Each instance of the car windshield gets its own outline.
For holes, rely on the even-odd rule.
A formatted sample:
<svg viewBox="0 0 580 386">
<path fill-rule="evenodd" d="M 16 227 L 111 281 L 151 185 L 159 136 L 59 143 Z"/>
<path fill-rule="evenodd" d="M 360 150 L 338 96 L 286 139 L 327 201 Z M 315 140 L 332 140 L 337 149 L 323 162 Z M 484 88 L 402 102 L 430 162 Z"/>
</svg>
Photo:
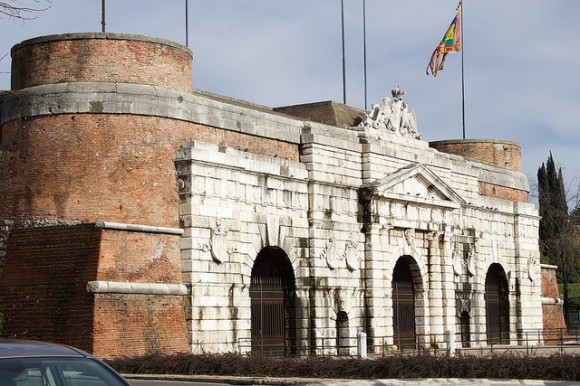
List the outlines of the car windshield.
<svg viewBox="0 0 580 386">
<path fill-rule="evenodd" d="M 128 385 L 115 374 L 98 362 L 88 358 L 9 358 L 11 359 L 0 359 L 0 385 L 5 386 L 122 386 Z"/>
</svg>

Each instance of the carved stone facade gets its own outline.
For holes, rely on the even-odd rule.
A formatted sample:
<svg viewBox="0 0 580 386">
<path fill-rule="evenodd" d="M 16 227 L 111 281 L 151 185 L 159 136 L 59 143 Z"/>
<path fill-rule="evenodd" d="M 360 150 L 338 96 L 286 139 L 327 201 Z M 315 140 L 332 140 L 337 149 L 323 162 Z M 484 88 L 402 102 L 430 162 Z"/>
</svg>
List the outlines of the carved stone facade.
<svg viewBox="0 0 580 386">
<path fill-rule="evenodd" d="M 42 38 L 23 43 L 12 50 L 18 89 L 1 97 L 2 123 L 0 206 L 0 257 L 6 264 L 0 278 L 0 290 L 23 284 L 11 297 L 0 295 L 0 311 L 8 314 L 5 329 L 11 336 L 73 334 L 80 338 L 72 343 L 106 357 L 155 350 L 180 351 L 189 338 L 188 349 L 208 352 L 251 351 L 292 354 L 326 353 L 352 354 L 356 334 L 366 332 L 371 353 L 406 347 L 443 348 L 449 331 L 462 346 L 479 346 L 491 343 L 516 344 L 524 329 L 542 329 L 541 279 L 538 268 L 538 213 L 527 201 L 528 183 L 521 169 L 436 150 L 420 138 L 415 112 L 410 111 L 399 87 L 369 112 L 331 102 L 273 109 L 188 89 L 191 55 L 187 48 L 158 39 L 112 34 L 76 34 Z M 67 229 L 91 239 L 92 250 L 75 249 L 76 267 L 91 261 L 78 283 L 70 277 L 71 288 L 89 288 L 88 293 L 70 295 L 70 303 L 82 298 L 84 315 L 101 310 L 82 330 L 46 319 L 43 331 L 18 319 L 19 296 L 34 299 L 35 290 L 24 285 L 27 278 L 17 267 L 22 256 L 50 265 L 67 255 L 41 246 L 75 244 L 51 239 L 67 233 Z M 74 74 L 66 68 L 85 62 L 84 54 L 100 57 L 112 49 L 126 51 L 131 61 L 94 66 Z M 34 68 L 56 68 L 62 70 L 57 83 L 41 73 L 26 74 Z M 51 304 L 60 311 L 65 297 L 47 294 L 38 308 Z M 34 271 L 47 283 L 59 279 L 55 268 Z M 124 343 L 123 347 L 95 345 L 109 335 Z M 152 49 L 166 51 L 157 75 Z M 460 147 L 476 155 L 481 142 Z M 509 143 L 510 154 L 517 159 L 519 146 Z M 52 48 L 51 55 L 40 55 L 37 51 Z M 140 317 L 129 318 L 137 308 Z M 34 233 L 27 226 L 33 219 Z"/>
<path fill-rule="evenodd" d="M 291 321 L 295 335 L 287 340 L 295 342 L 297 352 L 315 351 L 326 342 L 337 342 L 346 337 L 354 340 L 358 332 L 366 332 L 373 350 L 397 349 L 394 320 L 393 276 L 396 264 L 404 259 L 412 274 L 415 318 L 413 323 L 415 344 L 425 348 L 446 347 L 445 332 L 456 333 L 458 342 L 468 347 L 486 345 L 494 339 L 488 333 L 486 286 L 492 266 L 497 267 L 507 289 L 501 340 L 505 344 L 515 344 L 525 329 L 542 329 L 538 262 L 537 213 L 531 204 L 479 195 L 479 183 L 510 179 L 510 186 L 527 191 L 527 182 L 521 173 L 468 160 L 433 150 L 416 135 L 401 135 L 401 131 L 372 123 L 372 112 L 360 126 L 339 130 L 312 122 L 301 128 L 301 154 L 299 162 L 201 142 L 188 143 L 181 149 L 176 162 L 179 177 L 184 183 L 180 193 L 187 242 L 183 252 L 187 280 L 192 286 L 190 305 L 192 337 L 212 351 L 252 351 L 252 308 L 250 289 L 257 255 L 266 248 L 279 248 L 289 261 L 295 282 L 293 302 L 302 310 Z M 229 251 L 224 259 L 216 259 L 212 248 L 216 233 L 227 234 L 219 250 Z M 349 321 L 347 330 L 337 327 L 340 321 Z"/>
</svg>

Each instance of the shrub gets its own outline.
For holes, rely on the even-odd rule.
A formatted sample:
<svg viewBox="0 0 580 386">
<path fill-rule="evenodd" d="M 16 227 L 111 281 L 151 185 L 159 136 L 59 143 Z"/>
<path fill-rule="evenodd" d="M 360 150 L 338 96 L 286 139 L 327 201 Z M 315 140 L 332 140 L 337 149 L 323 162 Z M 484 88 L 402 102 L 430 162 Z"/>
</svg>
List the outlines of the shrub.
<svg viewBox="0 0 580 386">
<path fill-rule="evenodd" d="M 504 355 L 492 357 L 438 357 L 426 355 L 422 356 L 392 356 L 373 359 L 350 359 L 319 357 L 297 358 L 283 358 L 263 356 L 246 356 L 234 353 L 224 354 L 205 354 L 201 355 L 185 354 L 168 355 L 158 353 L 145 356 L 117 358 L 107 362 L 119 371 L 126 374 L 168 374 L 267 377 L 283 377 L 353 379 L 391 379 L 428 378 L 483 378 L 506 379 L 580 380 L 580 361 L 578 356 L 564 354 L 547 357 L 525 357 L 514 355 Z"/>
</svg>

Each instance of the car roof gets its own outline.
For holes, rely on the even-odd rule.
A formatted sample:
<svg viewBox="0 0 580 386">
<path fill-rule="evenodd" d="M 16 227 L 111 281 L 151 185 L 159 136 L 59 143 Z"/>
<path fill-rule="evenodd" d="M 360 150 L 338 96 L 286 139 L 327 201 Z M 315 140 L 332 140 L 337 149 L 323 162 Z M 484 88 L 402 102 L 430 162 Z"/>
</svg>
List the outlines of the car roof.
<svg viewBox="0 0 580 386">
<path fill-rule="evenodd" d="M 53 343 L 37 341 L 27 340 L 0 339 L 0 358 L 39 357 L 76 357 L 80 358 L 85 357 L 91 357 L 90 355 L 80 350 L 67 346 Z"/>
</svg>

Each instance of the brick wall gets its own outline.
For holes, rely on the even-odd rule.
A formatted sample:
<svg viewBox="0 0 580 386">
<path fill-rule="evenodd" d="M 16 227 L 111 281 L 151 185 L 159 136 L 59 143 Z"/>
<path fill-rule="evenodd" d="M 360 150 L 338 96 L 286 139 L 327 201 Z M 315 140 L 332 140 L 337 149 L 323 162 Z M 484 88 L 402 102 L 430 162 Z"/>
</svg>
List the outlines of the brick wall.
<svg viewBox="0 0 580 386">
<path fill-rule="evenodd" d="M 168 352 L 188 352 L 188 335 L 185 314 L 185 299 L 181 296 L 130 294 L 98 293 L 94 295 L 94 333 L 95 339 L 92 352 L 99 357 L 128 356 L 140 355 L 157 351 Z M 157 234 L 109 230 L 103 230 L 101 241 L 101 252 L 96 276 L 96 280 L 141 283 L 153 283 L 182 284 L 181 269 L 180 237 L 175 235 Z"/>
<path fill-rule="evenodd" d="M 95 294 L 94 325 L 94 333 L 98 338 L 93 342 L 92 354 L 102 358 L 109 358 L 119 356 L 137 356 L 157 352 L 172 353 L 189 351 L 187 327 L 184 317 L 183 297 L 170 296 L 135 295 L 119 294 Z"/>
<path fill-rule="evenodd" d="M 542 287 L 541 292 L 541 296 L 548 298 L 560 299 L 560 295 L 558 285 L 556 273 L 558 269 L 547 266 L 542 266 L 541 273 L 541 285 Z"/>
<path fill-rule="evenodd" d="M 11 235 L 0 283 L 0 310 L 6 318 L 2 334 L 4 338 L 20 338 L 41 339 L 70 344 L 89 351 L 92 349 L 94 300 L 85 290 L 86 282 L 95 278 L 98 264 L 100 232 L 93 226 L 60 226 L 54 227 L 15 229 Z"/>
<path fill-rule="evenodd" d="M 482 182 L 479 182 L 479 194 L 490 197 L 499 198 L 512 201 L 524 202 L 528 203 L 528 192 L 526 191 L 520 190 L 499 185 Z"/>
<path fill-rule="evenodd" d="M 298 159 L 297 145 L 172 119 L 134 115 L 92 114 L 62 114 L 9 122 L 3 126 L 2 145 L 5 149 L 0 157 L 0 195 L 5 201 L 0 207 L 0 218 L 11 218 L 18 224 L 28 220 L 64 219 L 86 222 L 109 221 L 161 226 L 178 227 L 179 205 L 174 159 L 180 146 L 187 141 L 198 140 L 288 159 Z"/>
<path fill-rule="evenodd" d="M 522 172 L 521 149 L 519 144 L 509 141 L 485 140 L 445 140 L 443 141 L 435 141 L 429 143 L 430 147 L 434 148 L 441 152 L 458 155 L 466 158 L 511 170 L 517 172 Z M 508 187 L 484 182 L 479 182 L 479 194 L 490 197 L 499 198 L 512 201 L 528 202 L 528 192 Z"/>
<path fill-rule="evenodd" d="M 102 82 L 146 84 L 187 91 L 192 91 L 192 54 L 188 49 L 175 43 L 158 39 L 141 37 L 137 40 L 129 35 L 115 34 L 76 34 L 72 35 L 54 35 L 28 40 L 12 48 L 12 90 L 47 84 L 73 82 Z"/>
<path fill-rule="evenodd" d="M 468 158 L 478 161 L 512 170 L 518 172 L 522 172 L 521 149 L 520 145 L 514 142 L 493 140 L 448 140 L 446 141 L 438 141 L 430 142 L 430 146 L 442 152 L 459 155 Z"/>
<path fill-rule="evenodd" d="M 179 236 L 97 229 L 93 223 L 84 225 L 56 226 L 16 229 L 11 235 L 0 286 L 0 310 L 6 318 L 2 337 L 38 339 L 70 344 L 102 357 L 146 354 L 154 351 L 183 352 L 188 350 L 188 336 L 185 318 L 185 299 L 181 296 L 131 294 L 87 293 L 86 282 L 95 280 L 133 282 L 181 283 Z"/>
<path fill-rule="evenodd" d="M 541 288 L 543 318 L 544 338 L 547 344 L 556 344 L 560 338 L 562 333 L 559 329 L 566 328 L 563 315 L 562 305 L 560 298 L 556 273 L 556 267 L 542 265 L 541 270 Z"/>
</svg>

